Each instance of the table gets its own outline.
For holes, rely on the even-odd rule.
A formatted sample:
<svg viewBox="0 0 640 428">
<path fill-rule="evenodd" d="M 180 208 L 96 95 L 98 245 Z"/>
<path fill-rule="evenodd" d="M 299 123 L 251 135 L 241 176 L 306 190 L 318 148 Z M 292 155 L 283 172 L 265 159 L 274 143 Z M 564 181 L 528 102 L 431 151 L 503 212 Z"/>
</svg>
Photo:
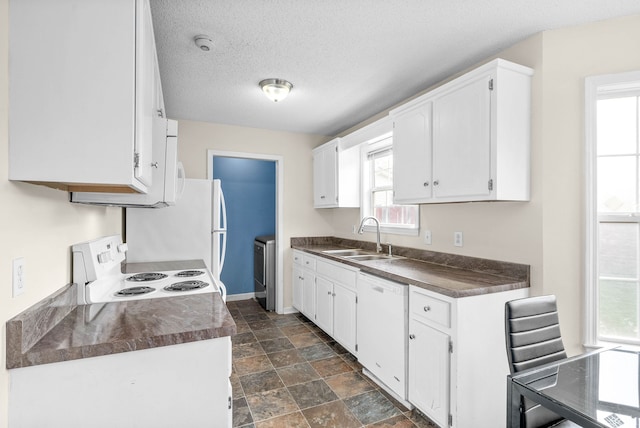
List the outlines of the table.
<svg viewBox="0 0 640 428">
<path fill-rule="evenodd" d="M 520 403 L 523 396 L 586 428 L 640 427 L 640 352 L 615 348 L 606 348 L 517 373 L 508 377 L 507 418 L 507 428 L 520 427 Z"/>
</svg>

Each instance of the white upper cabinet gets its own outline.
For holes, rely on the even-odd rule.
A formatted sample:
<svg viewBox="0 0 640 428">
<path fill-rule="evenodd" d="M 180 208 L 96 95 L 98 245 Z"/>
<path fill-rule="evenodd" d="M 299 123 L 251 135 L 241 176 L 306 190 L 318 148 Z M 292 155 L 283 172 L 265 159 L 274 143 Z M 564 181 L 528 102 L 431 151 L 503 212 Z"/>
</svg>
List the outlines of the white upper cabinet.
<svg viewBox="0 0 640 428">
<path fill-rule="evenodd" d="M 59 0 L 52 2 L 41 0 L 12 0 L 10 5 L 9 136 L 9 179 L 26 181 L 72 191 L 145 192 L 152 183 L 152 147 L 154 130 L 163 127 L 157 121 L 162 102 L 150 9 L 148 0 Z"/>
<path fill-rule="evenodd" d="M 343 149 L 339 137 L 318 147 L 313 150 L 313 199 L 315 208 L 360 207 L 360 181 L 359 152 L 358 148 Z"/>
<path fill-rule="evenodd" d="M 530 159 L 531 69 L 498 58 L 413 100 L 390 112 L 394 122 L 394 200 L 399 203 L 425 203 L 504 200 L 521 201 L 529 200 L 530 174 Z"/>
</svg>

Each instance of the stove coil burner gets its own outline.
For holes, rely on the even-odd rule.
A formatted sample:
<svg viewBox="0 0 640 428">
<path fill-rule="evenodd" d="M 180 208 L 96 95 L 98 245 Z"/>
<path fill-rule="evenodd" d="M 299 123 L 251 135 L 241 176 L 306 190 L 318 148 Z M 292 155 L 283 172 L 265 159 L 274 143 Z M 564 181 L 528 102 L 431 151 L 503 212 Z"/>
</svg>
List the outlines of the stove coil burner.
<svg viewBox="0 0 640 428">
<path fill-rule="evenodd" d="M 126 288 L 119 291 L 115 293 L 115 296 L 124 297 L 141 295 L 150 293 L 156 290 L 154 288 L 146 286 L 138 286 L 136 287 Z"/>
<path fill-rule="evenodd" d="M 186 271 L 182 271 L 175 274 L 176 277 L 194 277 L 199 276 L 204 274 L 204 271 L 196 270 L 184 270 Z"/>
<path fill-rule="evenodd" d="M 153 272 L 146 273 L 139 273 L 132 276 L 126 278 L 127 281 L 139 282 L 143 282 L 154 281 L 166 278 L 167 276 L 166 274 Z"/>
<path fill-rule="evenodd" d="M 188 281 L 184 281 L 172 284 L 163 288 L 166 291 L 171 291 L 175 292 L 186 291 L 190 291 L 200 289 L 208 286 L 208 283 L 202 281 L 194 280 L 190 280 Z"/>
</svg>

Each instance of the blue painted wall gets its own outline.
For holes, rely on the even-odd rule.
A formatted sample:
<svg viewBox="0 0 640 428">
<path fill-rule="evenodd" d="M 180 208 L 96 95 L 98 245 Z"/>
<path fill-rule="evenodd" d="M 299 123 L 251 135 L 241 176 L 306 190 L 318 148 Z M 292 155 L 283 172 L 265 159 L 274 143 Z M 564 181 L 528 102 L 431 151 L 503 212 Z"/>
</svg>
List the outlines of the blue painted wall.
<svg viewBox="0 0 640 428">
<path fill-rule="evenodd" d="M 276 215 L 276 165 L 275 161 L 269 161 L 223 157 L 213 157 L 213 179 L 220 179 L 225 198 L 227 210 L 227 249 L 224 267 L 221 273 L 221 279 L 227 288 L 228 295 L 250 293 L 254 291 L 253 274 L 253 243 L 256 236 L 275 234 Z"/>
</svg>

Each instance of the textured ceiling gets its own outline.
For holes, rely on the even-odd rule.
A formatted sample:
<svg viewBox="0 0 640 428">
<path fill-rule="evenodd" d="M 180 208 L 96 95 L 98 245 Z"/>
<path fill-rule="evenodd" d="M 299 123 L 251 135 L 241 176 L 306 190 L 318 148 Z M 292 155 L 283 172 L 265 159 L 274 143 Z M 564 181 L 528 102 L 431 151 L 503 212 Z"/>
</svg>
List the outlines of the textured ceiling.
<svg viewBox="0 0 640 428">
<path fill-rule="evenodd" d="M 386 109 L 391 106 L 537 32 L 627 15 L 640 13 L 640 1 L 636 0 L 151 0 L 163 89 L 168 117 L 332 136 Z M 260 92 L 258 82 L 266 78 L 283 78 L 293 83 L 294 87 L 289 97 L 276 105 Z M 204 33 L 213 39 L 213 49 L 207 54 L 196 47 L 192 38 Z"/>
</svg>

